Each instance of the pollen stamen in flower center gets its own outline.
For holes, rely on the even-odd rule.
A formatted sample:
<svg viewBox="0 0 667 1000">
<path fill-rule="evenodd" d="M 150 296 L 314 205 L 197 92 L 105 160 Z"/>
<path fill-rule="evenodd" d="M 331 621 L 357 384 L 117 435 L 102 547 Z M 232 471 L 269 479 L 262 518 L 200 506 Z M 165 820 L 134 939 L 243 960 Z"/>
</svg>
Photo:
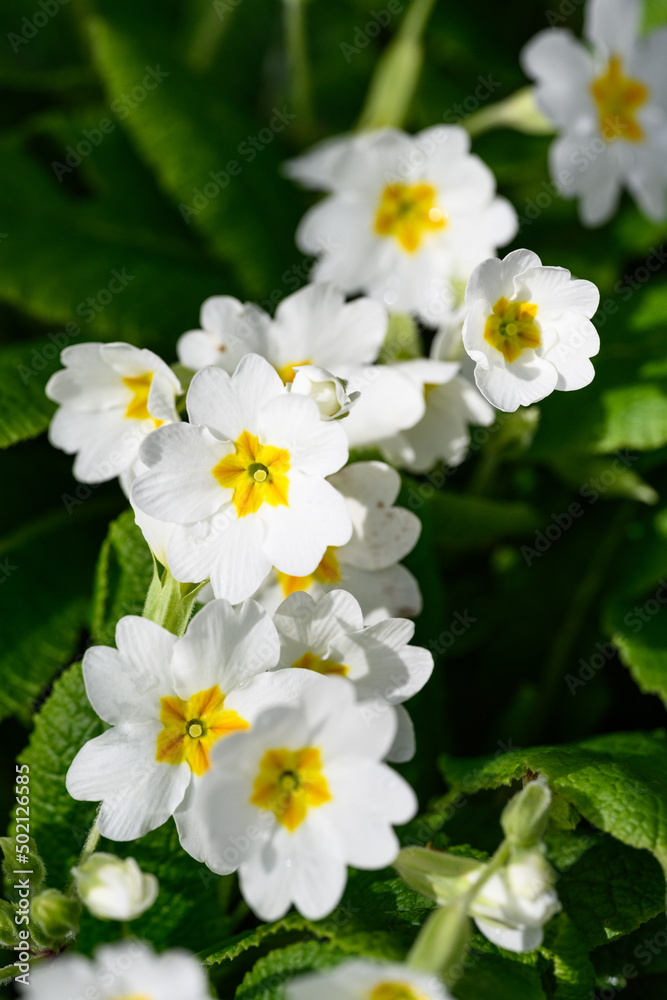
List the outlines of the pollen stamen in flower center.
<svg viewBox="0 0 667 1000">
<path fill-rule="evenodd" d="M 645 137 L 643 128 L 637 120 L 636 113 L 648 100 L 650 90 L 638 80 L 623 76 L 623 63 L 620 57 L 614 55 L 610 58 L 606 72 L 591 84 L 591 91 L 597 104 L 602 136 L 608 143 L 620 138 L 632 142 L 642 142 Z"/>
<path fill-rule="evenodd" d="M 436 204 L 437 193 L 434 187 L 428 183 L 421 182 L 411 185 L 400 183 L 389 184 L 384 188 L 376 214 L 374 226 L 377 235 L 394 237 L 405 251 L 412 253 L 417 251 L 425 235 L 445 228 L 447 223 L 445 214 L 441 207 Z"/>
<path fill-rule="evenodd" d="M 268 478 L 269 472 L 266 466 L 265 466 L 260 463 L 251 464 L 248 469 L 254 480 L 259 483 L 263 482 Z"/>
<path fill-rule="evenodd" d="M 210 748 L 221 738 L 235 731 L 249 728 L 249 723 L 235 712 L 224 707 L 225 697 L 217 685 L 194 694 L 187 700 L 174 696 L 162 697 L 160 717 L 163 727 L 157 738 L 156 760 L 163 763 L 176 764 L 187 762 L 194 773 L 199 776 L 206 772 L 210 766 Z"/>
<path fill-rule="evenodd" d="M 502 296 L 493 307 L 493 311 L 486 321 L 483 338 L 492 346 L 502 353 L 506 361 L 511 363 L 517 359 L 525 349 L 533 349 L 539 346 L 541 342 L 540 330 L 535 319 L 538 308 L 536 304 L 520 301 L 509 301 Z"/>
<path fill-rule="evenodd" d="M 290 456 L 287 450 L 260 443 L 258 437 L 244 430 L 235 443 L 235 452 L 222 459 L 212 470 L 213 475 L 220 485 L 233 490 L 233 502 L 239 518 L 257 512 L 264 503 L 274 506 L 288 505 Z"/>
</svg>

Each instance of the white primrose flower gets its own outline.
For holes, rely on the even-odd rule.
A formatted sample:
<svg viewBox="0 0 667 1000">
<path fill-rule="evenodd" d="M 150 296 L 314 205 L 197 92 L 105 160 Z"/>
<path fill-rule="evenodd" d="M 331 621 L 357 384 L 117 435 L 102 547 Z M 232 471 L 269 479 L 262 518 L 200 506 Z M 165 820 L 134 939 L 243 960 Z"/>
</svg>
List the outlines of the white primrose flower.
<svg viewBox="0 0 667 1000">
<path fill-rule="evenodd" d="M 211 296 L 201 305 L 200 318 L 201 329 L 188 331 L 179 338 L 176 349 L 179 360 L 186 368 L 197 371 L 210 365 L 217 365 L 232 374 L 240 361 L 248 352 L 265 355 L 267 348 L 267 333 L 271 320 L 267 313 L 253 303 L 243 303 L 231 296 Z"/>
<path fill-rule="evenodd" d="M 591 383 L 595 373 L 590 358 L 598 353 L 600 345 L 599 337 L 591 321 L 599 303 L 599 291 L 593 283 L 573 278 L 566 268 L 542 266 L 540 258 L 529 250 L 516 250 L 501 260 L 491 259 L 479 265 L 471 276 L 466 292 L 466 300 L 469 310 L 464 324 L 463 338 L 466 351 L 476 363 L 474 375 L 478 389 L 492 405 L 504 411 L 512 411 L 539 401 L 556 389 L 567 391 L 581 388 Z"/>
<path fill-rule="evenodd" d="M 265 710 L 256 720 L 252 729 L 221 742 L 213 751 L 214 765 L 199 785 L 197 804 L 205 823 L 203 858 L 212 870 L 224 874 L 238 869 L 241 891 L 247 903 L 263 921 L 276 920 L 285 914 L 292 903 L 309 919 L 326 917 L 339 901 L 345 888 L 347 864 L 364 869 L 380 869 L 396 857 L 399 845 L 391 824 L 403 824 L 414 816 L 418 804 L 412 788 L 382 761 L 396 736 L 396 715 L 391 706 L 368 722 L 356 701 L 354 686 L 341 678 L 326 678 L 309 671 L 291 670 L 280 672 L 308 678 L 295 702 Z"/>
<path fill-rule="evenodd" d="M 540 110 L 554 123 L 560 134 L 550 149 L 550 169 L 555 184 L 564 197 L 578 198 L 581 221 L 592 227 L 604 223 L 615 214 L 623 186 L 628 189 L 645 215 L 656 222 L 666 215 L 667 171 L 664 166 L 667 153 L 667 32 L 661 29 L 641 38 L 642 0 L 588 0 L 585 10 L 585 36 L 588 46 L 576 40 L 568 30 L 551 28 L 541 32 L 522 50 L 523 69 L 536 82 L 535 97 Z"/>
<path fill-rule="evenodd" d="M 458 466 L 466 457 L 470 443 L 470 425 L 490 426 L 495 418 L 495 412 L 473 385 L 459 375 L 459 364 L 432 359 L 416 359 L 399 363 L 391 367 L 399 368 L 415 385 L 423 395 L 425 407 L 424 415 L 414 426 L 401 430 L 394 436 L 378 441 L 377 445 L 387 460 L 393 464 L 417 473 L 427 473 L 439 459 L 451 466 Z"/>
<path fill-rule="evenodd" d="M 324 478 L 345 464 L 348 454 L 345 432 L 337 422 L 322 422 L 317 404 L 310 398 L 289 392 L 270 363 L 255 354 L 242 359 L 233 376 L 214 366 L 195 374 L 186 399 L 190 421 L 159 429 L 144 444 L 140 456 L 149 469 L 137 477 L 132 489 L 132 504 L 152 517 L 176 524 L 167 543 L 168 566 L 177 581 L 197 583 L 210 577 L 214 594 L 236 603 L 252 595 L 274 565 L 282 572 L 303 577 L 316 569 L 328 546 L 344 545 L 350 538 L 351 523 L 343 498 Z"/>
<path fill-rule="evenodd" d="M 320 563 L 310 574 L 301 577 L 273 570 L 254 596 L 259 603 L 272 613 L 287 596 L 298 591 L 305 591 L 315 598 L 332 589 L 349 591 L 360 604 L 367 626 L 391 617 L 414 617 L 421 612 L 422 600 L 417 579 L 399 562 L 415 547 L 421 531 L 421 523 L 416 515 L 401 507 L 394 506 L 401 484 L 400 475 L 388 465 L 377 461 L 353 463 L 328 479 L 344 499 L 352 524 L 352 536 L 346 545 L 328 547 Z"/>
<path fill-rule="evenodd" d="M 262 707 L 275 704 L 289 686 L 289 675 L 298 672 L 264 673 L 278 662 L 279 641 L 274 624 L 252 600 L 234 609 L 225 601 L 215 600 L 195 615 L 181 639 L 147 619 L 129 615 L 119 620 L 116 631 L 117 650 L 106 646 L 91 646 L 84 655 L 83 672 L 87 695 L 95 711 L 111 728 L 85 744 L 71 764 L 66 781 L 68 791 L 74 799 L 102 802 L 97 822 L 102 835 L 116 841 L 133 840 L 160 826 L 174 813 L 181 837 L 187 836 L 192 821 L 188 811 L 193 782 L 209 769 L 212 746 L 236 730 L 247 730 Z"/>
<path fill-rule="evenodd" d="M 96 950 L 93 960 L 79 954 L 66 954 L 39 964 L 30 970 L 30 985 L 20 994 L 31 1000 L 62 1000 L 66 998 L 93 997 L 97 1000 L 211 1000 L 207 979 L 203 966 L 193 954 L 181 949 L 173 949 L 158 955 L 148 946 L 135 940 L 100 947 Z"/>
<path fill-rule="evenodd" d="M 477 156 L 471 155 L 468 132 L 456 125 L 439 125 L 412 136 L 395 129 L 383 129 L 334 140 L 286 164 L 290 177 L 332 193 L 306 213 L 296 233 L 297 246 L 305 253 L 321 256 L 310 273 L 314 281 L 332 280 L 347 293 L 363 292 L 383 302 L 391 311 L 415 313 L 427 323 L 438 324 L 457 306 L 457 285 L 466 280 L 474 266 L 511 240 L 517 231 L 517 215 L 507 200 L 496 197 L 494 175 Z M 325 242 L 330 248 L 322 253 Z"/>
<path fill-rule="evenodd" d="M 375 961 L 363 959 L 352 959 L 343 962 L 334 968 L 297 977 L 286 986 L 287 1000 L 311 1000 L 316 997 L 320 1000 L 451 1000 L 451 996 L 438 976 L 428 974 L 415 969 L 406 964 Z"/>
<path fill-rule="evenodd" d="M 152 874 L 143 872 L 133 857 L 123 859 L 107 853 L 99 852 L 89 857 L 82 865 L 71 869 L 79 895 L 87 909 L 98 919 L 125 921 L 133 920 L 152 906 L 157 897 L 159 889 L 158 879 Z"/>
<path fill-rule="evenodd" d="M 532 951 L 541 945 L 543 938 L 543 926 L 562 908 L 554 887 L 555 878 L 553 870 L 544 857 L 541 849 L 516 853 L 506 866 L 489 878 L 472 904 L 470 911 L 479 929 L 491 942 L 504 949 L 515 952 Z M 466 877 L 473 885 L 482 871 L 476 871 Z"/>
<path fill-rule="evenodd" d="M 316 402 L 322 419 L 327 420 L 338 419 L 348 414 L 360 395 L 359 391 L 348 394 L 346 385 L 341 379 L 324 369 L 314 365 L 303 365 L 294 367 L 295 376 L 291 384 L 292 392 L 310 397 Z"/>
<path fill-rule="evenodd" d="M 324 675 L 344 676 L 354 684 L 358 700 L 364 703 L 366 718 L 371 719 L 388 705 L 398 706 L 398 729 L 395 741 L 387 755 L 388 760 L 398 762 L 409 760 L 415 753 L 415 737 L 412 723 L 402 704 L 423 687 L 433 671 L 433 657 L 425 648 L 408 645 L 415 632 L 414 622 L 403 619 L 391 618 L 364 628 L 361 607 L 351 594 L 341 589 L 322 595 L 316 602 L 308 593 L 295 592 L 279 606 L 273 618 L 281 639 L 280 667 L 305 669 Z"/>
<path fill-rule="evenodd" d="M 162 425 L 178 421 L 174 400 L 182 391 L 179 381 L 167 364 L 151 351 L 120 343 L 101 344 L 87 343 L 66 347 L 60 358 L 65 367 L 50 378 L 45 390 L 48 397 L 60 405 L 49 427 L 49 443 L 69 454 L 76 454 L 73 471 L 79 482 L 99 483 L 127 473 L 135 462 L 144 437 Z"/>
<path fill-rule="evenodd" d="M 209 365 L 217 365 L 232 374 L 241 358 L 249 353 L 256 353 L 267 359 L 278 372 L 285 383 L 292 382 L 295 367 L 314 364 L 345 378 L 351 371 L 376 360 L 386 335 L 388 319 L 386 309 L 373 300 L 361 298 L 347 304 L 343 293 L 330 283 L 318 283 L 301 289 L 280 301 L 273 320 L 258 307 L 225 296 L 208 299 L 202 307 L 201 319 L 204 330 L 185 333 L 176 345 L 179 359 L 185 366 L 196 370 Z"/>
</svg>

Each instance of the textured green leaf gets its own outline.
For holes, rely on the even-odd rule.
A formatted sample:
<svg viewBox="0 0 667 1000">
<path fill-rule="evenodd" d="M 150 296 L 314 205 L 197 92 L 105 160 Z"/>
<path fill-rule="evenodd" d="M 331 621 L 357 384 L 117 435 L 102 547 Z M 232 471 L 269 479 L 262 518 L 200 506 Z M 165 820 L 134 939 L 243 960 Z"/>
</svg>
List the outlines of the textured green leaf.
<svg viewBox="0 0 667 1000">
<path fill-rule="evenodd" d="M 153 558 L 141 532 L 135 523 L 133 511 L 128 509 L 109 525 L 109 531 L 101 549 L 96 572 L 93 603 L 92 632 L 95 642 L 114 645 L 115 627 L 120 617 L 131 614 L 141 615 L 153 574 Z"/>
<path fill-rule="evenodd" d="M 285 985 L 298 974 L 327 968 L 353 956 L 363 956 L 376 959 L 397 960 L 398 956 L 389 935 L 360 933 L 329 942 L 313 940 L 304 940 L 273 951 L 259 960 L 244 978 L 236 993 L 236 1000 L 257 1000 L 261 997 L 271 999 L 283 997 Z"/>
<path fill-rule="evenodd" d="M 541 950 L 553 963 L 556 986 L 553 1000 L 590 1000 L 596 986 L 595 970 L 590 960 L 586 943 L 582 938 L 580 931 L 565 914 L 559 914 L 548 926 L 545 937 L 545 945 Z"/>
<path fill-rule="evenodd" d="M 667 872 L 667 740 L 663 731 L 652 733 L 634 733 L 606 735 L 563 747 L 540 747 L 509 752 L 499 756 L 465 760 L 445 757 L 442 761 L 443 773 L 448 781 L 465 793 L 509 784 L 531 771 L 543 773 L 555 789 L 573 805 L 591 823 L 629 846 L 651 850 Z"/>
<path fill-rule="evenodd" d="M 237 958 L 245 952 L 261 946 L 266 943 L 271 944 L 271 938 L 288 934 L 298 934 L 302 936 L 325 937 L 325 931 L 318 931 L 317 924 L 295 913 L 292 913 L 274 923 L 262 924 L 253 929 L 234 936 L 207 955 L 203 956 L 207 965 L 215 965 L 230 961 Z"/>
<path fill-rule="evenodd" d="M 95 803 L 74 801 L 66 792 L 65 777 L 71 761 L 84 743 L 102 732 L 104 727 L 93 711 L 86 696 L 80 664 L 75 664 L 64 673 L 54 685 L 52 693 L 35 718 L 35 726 L 28 745 L 19 758 L 19 763 L 30 765 L 31 814 L 31 834 L 46 865 L 48 884 L 54 888 L 63 888 L 68 882 L 70 867 L 76 862 L 97 809 Z"/>
<path fill-rule="evenodd" d="M 661 870 L 655 858 L 647 852 L 628 847 L 607 836 L 588 851 L 562 875 L 558 883 L 559 898 L 588 950 L 629 933 L 664 910 L 665 904 L 665 893 Z"/>
</svg>

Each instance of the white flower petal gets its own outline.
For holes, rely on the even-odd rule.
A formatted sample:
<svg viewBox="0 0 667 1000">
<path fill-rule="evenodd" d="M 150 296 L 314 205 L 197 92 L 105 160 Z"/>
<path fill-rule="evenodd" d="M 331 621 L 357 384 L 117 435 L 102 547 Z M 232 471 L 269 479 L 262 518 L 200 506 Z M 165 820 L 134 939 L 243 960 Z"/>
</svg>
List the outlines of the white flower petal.
<svg viewBox="0 0 667 1000">
<path fill-rule="evenodd" d="M 263 550 L 269 561 L 269 566 L 256 581 L 251 594 L 259 586 L 272 564 L 285 574 L 302 577 L 308 575 L 316 569 L 328 546 L 342 546 L 349 540 L 352 530 L 350 518 L 344 499 L 327 481 L 295 471 L 290 474 L 288 504 L 271 507 L 265 504 L 260 512 L 266 531 Z"/>
<path fill-rule="evenodd" d="M 194 692 L 218 685 L 225 695 L 248 682 L 256 675 L 276 665 L 279 657 L 280 645 L 276 628 L 267 614 L 253 601 L 245 601 L 236 608 L 224 600 L 214 600 L 201 609 L 190 622 L 186 634 L 176 642 L 172 666 L 175 690 L 185 700 Z"/>
<path fill-rule="evenodd" d="M 157 828 L 169 818 L 185 794 L 185 790 L 191 779 L 189 764 L 172 765 L 155 760 L 157 736 L 162 727 L 158 721 L 117 726 L 86 743 L 76 756 L 68 772 L 66 782 L 67 790 L 73 798 L 89 801 L 103 800 L 98 819 L 98 826 L 102 835 L 113 840 L 134 840 Z"/>
</svg>

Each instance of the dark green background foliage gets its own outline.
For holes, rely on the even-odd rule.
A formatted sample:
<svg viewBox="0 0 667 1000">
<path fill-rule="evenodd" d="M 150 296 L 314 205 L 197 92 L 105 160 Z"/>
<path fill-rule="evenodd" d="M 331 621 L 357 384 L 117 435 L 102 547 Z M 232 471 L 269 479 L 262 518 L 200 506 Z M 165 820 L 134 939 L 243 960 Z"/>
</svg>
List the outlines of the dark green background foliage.
<svg viewBox="0 0 667 1000">
<path fill-rule="evenodd" d="M 306 281 L 310 263 L 294 246 L 294 228 L 313 198 L 281 177 L 280 163 L 318 139 L 350 129 L 358 118 L 373 69 L 401 19 L 397 14 L 376 34 L 368 0 L 312 0 L 306 9 L 315 112 L 311 122 L 292 105 L 279 0 L 45 0 L 47 24 L 32 31 L 38 0 L 2 0 L 0 27 L 0 480 L 3 484 L 0 550 L 0 721 L 0 806 L 9 824 L 16 756 L 32 765 L 33 831 L 54 887 L 63 888 L 95 809 L 66 797 L 63 778 L 76 749 L 101 727 L 85 700 L 78 661 L 90 641 L 111 641 L 118 616 L 140 612 L 152 562 L 116 483 L 84 488 L 71 478 L 71 459 L 50 449 L 44 434 L 53 410 L 42 391 L 65 343 L 116 339 L 156 349 L 171 364 L 178 335 L 197 325 L 199 305 L 207 295 L 228 293 L 270 308 Z M 582 231 L 573 205 L 554 198 L 547 175 L 547 140 L 499 129 L 473 141 L 523 220 L 516 242 L 600 285 L 604 307 L 596 317 L 603 341 L 594 384 L 578 393 L 556 393 L 542 403 L 538 431 L 526 447 L 503 421 L 474 443 L 472 457 L 452 475 L 404 482 L 402 501 L 423 520 L 422 540 L 406 562 L 419 577 L 426 600 L 416 637 L 437 656 L 433 680 L 412 705 L 420 749 L 404 770 L 419 792 L 423 814 L 405 830 L 405 842 L 492 851 L 500 838 L 498 816 L 509 789 L 528 769 L 544 771 L 559 794 L 547 841 L 565 911 L 550 924 L 540 953 L 510 957 L 478 936 L 456 995 L 462 1000 L 586 1000 L 615 978 L 627 997 L 664 997 L 667 984 L 664 873 L 667 869 L 667 751 L 663 732 L 667 686 L 667 486 L 667 269 L 661 264 L 667 227 L 648 224 L 627 198 L 614 221 L 600 231 Z M 352 873 L 344 900 L 330 919 L 314 924 L 296 915 L 260 928 L 241 904 L 233 880 L 220 880 L 182 854 L 171 823 L 127 850 L 161 879 L 159 902 L 132 928 L 160 948 L 181 943 L 210 957 L 212 978 L 222 996 L 277 997 L 295 970 L 324 967 L 351 953 L 402 958 L 431 905 L 390 873 Z M 455 4 L 439 0 L 426 33 L 424 69 L 405 125 L 412 130 L 467 116 L 482 77 L 499 101 L 525 84 L 517 58 L 523 44 L 562 8 L 564 26 L 580 32 L 583 4 L 525 0 Z M 119 927 L 84 918 L 79 948 L 118 937 Z M 220 172 L 230 182 L 202 207 L 195 194 Z M 647 2 L 647 26 L 667 19 L 665 0 Z M 67 152 L 93 136 L 90 153 L 78 161 Z M 115 274 L 124 276 L 121 291 L 106 293 Z M 278 112 L 287 125 L 266 133 Z"/>
</svg>

